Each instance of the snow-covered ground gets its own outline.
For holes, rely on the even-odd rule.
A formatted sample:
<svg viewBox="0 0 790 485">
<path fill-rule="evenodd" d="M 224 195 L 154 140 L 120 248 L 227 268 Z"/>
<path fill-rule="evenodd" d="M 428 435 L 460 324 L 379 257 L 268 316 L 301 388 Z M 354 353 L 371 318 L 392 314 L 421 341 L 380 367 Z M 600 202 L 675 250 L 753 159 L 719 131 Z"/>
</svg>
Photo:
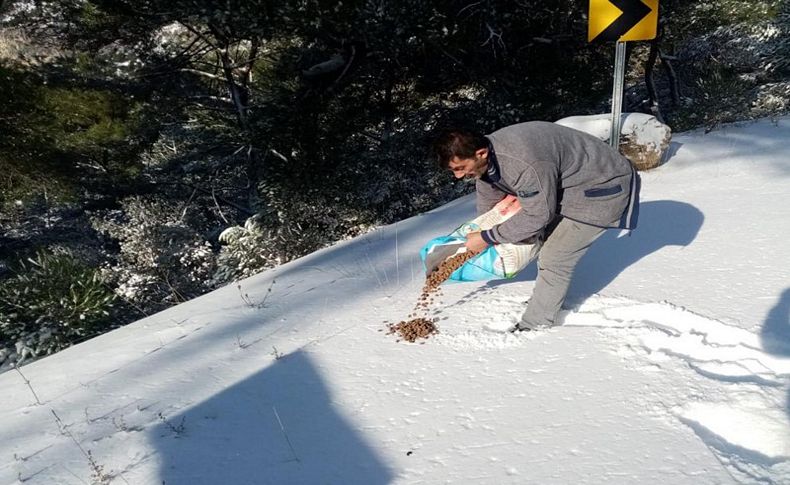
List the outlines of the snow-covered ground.
<svg viewBox="0 0 790 485">
<path fill-rule="evenodd" d="M 644 175 L 640 226 L 630 237 L 618 238 L 613 230 L 596 243 L 579 266 L 562 327 L 541 333 L 513 335 L 486 330 L 505 327 L 519 316 L 534 284 L 534 265 L 513 281 L 446 285 L 437 308 L 441 333 L 417 344 L 399 342 L 384 330 L 385 324 L 407 318 L 424 283 L 417 250 L 430 238 L 448 232 L 474 215 L 473 198 L 465 197 L 436 210 L 337 245 L 171 309 L 0 376 L 0 484 L 80 484 L 100 481 L 131 484 L 442 483 L 541 484 L 660 483 L 673 484 L 790 483 L 790 253 L 787 241 L 790 231 L 790 117 L 675 137 L 673 157 L 663 166 Z"/>
</svg>

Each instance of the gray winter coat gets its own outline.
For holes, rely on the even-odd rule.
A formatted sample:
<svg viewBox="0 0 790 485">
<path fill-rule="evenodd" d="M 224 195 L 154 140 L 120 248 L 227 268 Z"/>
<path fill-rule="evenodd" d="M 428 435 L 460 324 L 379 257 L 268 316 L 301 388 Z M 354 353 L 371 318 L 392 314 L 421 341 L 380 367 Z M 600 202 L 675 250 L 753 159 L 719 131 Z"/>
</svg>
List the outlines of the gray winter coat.
<svg viewBox="0 0 790 485">
<path fill-rule="evenodd" d="M 635 227 L 638 210 L 639 177 L 629 160 L 605 143 L 589 134 L 549 122 L 527 122 L 506 127 L 487 135 L 490 143 L 488 172 L 476 181 L 478 214 L 485 213 L 508 194 L 517 195 L 522 209 L 510 219 L 481 234 L 487 242 L 520 242 L 539 234 L 559 215 L 580 222 L 601 227 L 631 229 Z"/>
</svg>

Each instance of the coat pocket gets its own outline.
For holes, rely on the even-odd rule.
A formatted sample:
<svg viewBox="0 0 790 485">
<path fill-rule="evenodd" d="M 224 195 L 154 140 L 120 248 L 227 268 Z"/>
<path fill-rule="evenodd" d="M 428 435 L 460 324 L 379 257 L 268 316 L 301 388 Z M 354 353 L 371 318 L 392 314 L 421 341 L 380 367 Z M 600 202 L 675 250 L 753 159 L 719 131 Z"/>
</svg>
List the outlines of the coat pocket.
<svg viewBox="0 0 790 485">
<path fill-rule="evenodd" d="M 611 196 L 618 194 L 622 192 L 622 186 L 619 184 L 614 186 L 601 188 L 588 189 L 583 192 L 586 197 L 593 198 Z"/>
<path fill-rule="evenodd" d="M 528 198 L 533 197 L 539 194 L 539 190 L 525 190 L 521 191 L 517 191 L 517 196 L 521 198 Z"/>
</svg>

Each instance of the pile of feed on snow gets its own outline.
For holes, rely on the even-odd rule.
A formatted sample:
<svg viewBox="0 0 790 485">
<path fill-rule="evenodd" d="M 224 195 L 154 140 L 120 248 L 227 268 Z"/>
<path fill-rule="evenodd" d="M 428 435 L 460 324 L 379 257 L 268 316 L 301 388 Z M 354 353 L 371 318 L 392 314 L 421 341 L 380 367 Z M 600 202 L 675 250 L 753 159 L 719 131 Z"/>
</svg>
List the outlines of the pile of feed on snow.
<svg viewBox="0 0 790 485">
<path fill-rule="evenodd" d="M 438 331 L 435 322 L 439 320 L 435 318 L 428 318 L 427 314 L 434 301 L 434 294 L 438 291 L 441 284 L 449 278 L 451 274 L 476 254 L 468 251 L 451 257 L 442 262 L 427 278 L 420 297 L 410 317 L 417 317 L 406 321 L 402 321 L 396 324 L 388 324 L 389 334 L 398 333 L 401 338 L 409 342 L 414 342 L 419 338 L 427 338 Z"/>
<path fill-rule="evenodd" d="M 407 321 L 403 321 L 396 324 L 388 324 L 389 334 L 398 333 L 401 338 L 409 342 L 414 342 L 419 338 L 425 338 L 438 331 L 433 320 L 422 317 Z"/>
</svg>

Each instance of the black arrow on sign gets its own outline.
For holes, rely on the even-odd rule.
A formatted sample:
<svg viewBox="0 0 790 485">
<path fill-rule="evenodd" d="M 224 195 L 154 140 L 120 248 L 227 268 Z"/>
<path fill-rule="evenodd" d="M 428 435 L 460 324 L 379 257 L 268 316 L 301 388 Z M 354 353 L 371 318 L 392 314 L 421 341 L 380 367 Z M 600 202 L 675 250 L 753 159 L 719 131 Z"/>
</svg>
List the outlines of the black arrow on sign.
<svg viewBox="0 0 790 485">
<path fill-rule="evenodd" d="M 623 12 L 623 13 L 592 40 L 593 42 L 601 40 L 606 41 L 616 41 L 647 16 L 651 12 L 651 8 L 645 4 L 640 0 L 607 0 Z"/>
</svg>

